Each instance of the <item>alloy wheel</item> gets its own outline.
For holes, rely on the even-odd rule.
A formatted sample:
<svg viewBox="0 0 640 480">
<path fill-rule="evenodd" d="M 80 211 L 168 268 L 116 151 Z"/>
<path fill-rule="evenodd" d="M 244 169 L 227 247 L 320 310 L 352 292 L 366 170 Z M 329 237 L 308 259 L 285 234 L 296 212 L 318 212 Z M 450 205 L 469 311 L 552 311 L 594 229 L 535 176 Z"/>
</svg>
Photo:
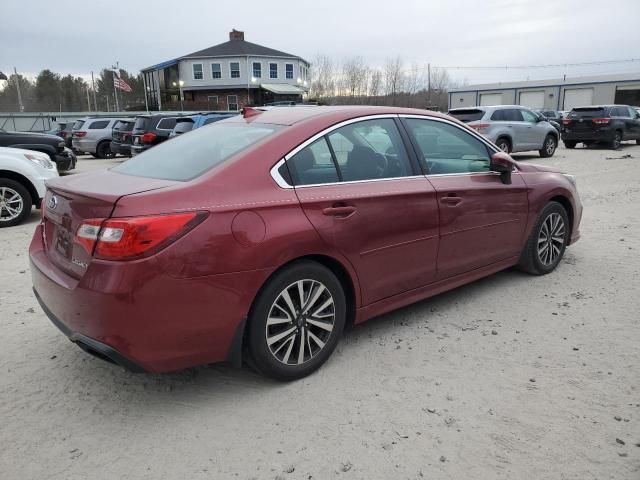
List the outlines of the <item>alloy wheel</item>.
<svg viewBox="0 0 640 480">
<path fill-rule="evenodd" d="M 616 132 L 614 137 L 613 144 L 613 148 L 616 149 L 620 148 L 621 144 L 621 134 L 618 132 Z"/>
<path fill-rule="evenodd" d="M 11 221 L 19 217 L 23 209 L 23 199 L 19 193 L 11 188 L 7 187 L 0 187 L 0 221 L 5 222 Z"/>
<path fill-rule="evenodd" d="M 555 152 L 556 146 L 555 140 L 551 137 L 548 137 L 546 141 L 545 146 L 546 153 L 550 156 Z"/>
<path fill-rule="evenodd" d="M 336 313 L 334 300 L 328 288 L 318 280 L 304 279 L 295 282 L 286 287 L 276 298 L 269 311 L 265 329 L 265 337 L 268 348 L 272 355 L 281 363 L 287 365 L 300 365 L 307 362 L 316 356 L 325 346 L 334 328 Z"/>
<path fill-rule="evenodd" d="M 547 267 L 554 264 L 558 259 L 562 251 L 563 246 L 565 242 L 565 226 L 564 221 L 561 215 L 557 213 L 551 213 L 544 221 L 541 227 L 537 243 L 537 251 L 540 262 Z"/>
</svg>

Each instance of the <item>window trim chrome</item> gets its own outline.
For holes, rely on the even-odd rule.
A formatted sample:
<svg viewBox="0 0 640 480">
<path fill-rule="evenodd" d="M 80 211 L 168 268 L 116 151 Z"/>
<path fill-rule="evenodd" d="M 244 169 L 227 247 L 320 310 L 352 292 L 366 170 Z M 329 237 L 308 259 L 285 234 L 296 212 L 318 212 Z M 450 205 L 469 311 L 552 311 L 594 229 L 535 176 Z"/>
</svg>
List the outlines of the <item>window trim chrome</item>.
<svg viewBox="0 0 640 480">
<path fill-rule="evenodd" d="M 331 182 L 327 183 L 302 185 L 295 186 L 290 184 L 280 175 L 279 168 L 300 151 L 319 139 L 344 126 L 363 121 L 388 118 L 413 118 L 423 120 L 430 120 L 448 124 L 468 134 L 482 142 L 488 148 L 489 152 L 498 153 L 500 150 L 487 139 L 478 133 L 470 129 L 466 130 L 455 122 L 447 119 L 425 115 L 411 114 L 397 114 L 376 114 L 353 118 L 340 122 L 321 131 L 303 142 L 293 149 L 277 162 L 270 170 L 270 175 L 279 187 L 285 189 L 306 188 L 313 187 L 347 185 L 357 183 L 362 183 L 433 177 L 488 174 L 499 175 L 499 173 L 490 171 L 486 172 L 465 172 L 441 174 L 424 174 L 408 176 L 350 181 Z M 514 167 L 514 171 L 517 172 L 517 167 Z"/>
</svg>

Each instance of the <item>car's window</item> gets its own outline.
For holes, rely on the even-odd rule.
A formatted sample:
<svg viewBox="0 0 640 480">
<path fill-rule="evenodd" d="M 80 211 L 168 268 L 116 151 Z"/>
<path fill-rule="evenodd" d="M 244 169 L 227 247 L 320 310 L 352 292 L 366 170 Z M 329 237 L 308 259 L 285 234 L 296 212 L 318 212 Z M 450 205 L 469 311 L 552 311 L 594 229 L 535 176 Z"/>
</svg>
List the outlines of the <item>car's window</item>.
<svg viewBox="0 0 640 480">
<path fill-rule="evenodd" d="M 605 110 L 600 107 L 582 107 L 578 108 L 575 108 L 569 113 L 568 118 L 590 118 L 601 117 L 605 115 Z"/>
<path fill-rule="evenodd" d="M 111 169 L 122 174 L 179 181 L 186 181 L 198 177 L 206 171 L 220 164 L 239 152 L 251 146 L 258 144 L 281 127 L 270 125 L 256 125 L 219 123 L 208 127 L 194 130 L 187 135 L 182 135 L 158 145 Z"/>
<path fill-rule="evenodd" d="M 339 176 L 328 145 L 325 137 L 322 137 L 301 150 L 288 160 L 285 169 L 288 167 L 289 178 L 286 173 L 282 176 L 290 183 L 294 185 L 314 185 L 319 184 L 334 183 L 339 181 Z"/>
<path fill-rule="evenodd" d="M 188 132 L 192 130 L 193 126 L 193 121 L 181 121 L 183 122 L 178 122 L 175 126 L 173 130 L 175 133 L 179 133 L 179 134 Z"/>
<path fill-rule="evenodd" d="M 74 130 L 79 130 L 83 126 L 85 122 L 82 120 L 76 120 L 72 128 Z"/>
<path fill-rule="evenodd" d="M 106 128 L 109 123 L 108 119 L 105 121 L 95 121 L 90 123 L 87 128 L 90 129 L 102 129 Z"/>
<path fill-rule="evenodd" d="M 623 117 L 630 117 L 627 107 L 624 107 L 620 106 L 618 107 L 614 107 L 615 111 L 615 115 L 612 111 L 612 115 Z"/>
<path fill-rule="evenodd" d="M 627 107 L 629 112 L 628 116 L 629 116 L 632 118 L 636 118 L 639 112 L 634 109 L 630 107 Z"/>
<path fill-rule="evenodd" d="M 501 109 L 493 112 L 490 119 L 493 121 L 506 121 L 506 117 L 505 110 Z"/>
<path fill-rule="evenodd" d="M 350 124 L 337 129 L 328 135 L 328 140 L 335 154 L 343 181 L 352 181 L 391 178 L 409 176 L 413 174 L 410 162 L 401 137 L 394 120 L 389 118 L 366 120 Z"/>
<path fill-rule="evenodd" d="M 134 124 L 134 130 L 146 130 L 148 125 L 150 121 L 150 117 L 137 117 Z"/>
<path fill-rule="evenodd" d="M 460 128 L 444 122 L 425 119 L 407 119 L 407 124 L 418 145 L 421 154 L 420 159 L 426 172 L 430 174 L 447 174 L 489 171 L 490 159 L 489 150 L 484 143 L 469 133 Z"/>
<path fill-rule="evenodd" d="M 525 122 L 534 123 L 538 122 L 538 118 L 533 112 L 526 110 L 522 109 L 524 110 L 520 110 L 520 112 Z"/>
<path fill-rule="evenodd" d="M 474 108 L 467 109 L 456 109 L 447 113 L 457 119 L 465 123 L 481 120 L 485 114 L 485 110 Z"/>
<path fill-rule="evenodd" d="M 522 114 L 520 109 L 506 109 L 504 110 L 505 114 L 505 120 L 508 121 L 524 121 Z"/>
<path fill-rule="evenodd" d="M 173 129 L 176 124 L 176 118 L 164 118 L 159 121 L 156 128 L 158 129 L 171 130 Z"/>
</svg>

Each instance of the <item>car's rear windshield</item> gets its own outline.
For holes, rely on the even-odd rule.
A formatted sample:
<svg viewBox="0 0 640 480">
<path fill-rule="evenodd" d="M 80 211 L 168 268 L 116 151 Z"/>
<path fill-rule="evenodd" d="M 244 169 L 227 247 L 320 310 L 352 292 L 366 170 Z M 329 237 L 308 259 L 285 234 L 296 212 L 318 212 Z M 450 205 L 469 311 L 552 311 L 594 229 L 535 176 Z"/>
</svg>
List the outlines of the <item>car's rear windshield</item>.
<svg viewBox="0 0 640 480">
<path fill-rule="evenodd" d="M 173 130 L 178 133 L 183 133 L 188 132 L 192 130 L 194 124 L 193 121 L 182 121 L 177 123 Z"/>
<path fill-rule="evenodd" d="M 569 113 L 569 117 L 572 118 L 597 117 L 605 115 L 605 109 L 601 107 L 581 107 L 579 108 L 575 108 Z"/>
<path fill-rule="evenodd" d="M 84 121 L 82 120 L 78 120 L 74 122 L 73 129 L 76 130 L 80 129 L 84 125 Z"/>
<path fill-rule="evenodd" d="M 479 109 L 457 109 L 452 111 L 450 110 L 448 114 L 461 121 L 465 123 L 480 120 L 484 115 L 486 111 Z"/>
<path fill-rule="evenodd" d="M 146 130 L 148 125 L 149 125 L 150 119 L 149 117 L 137 117 L 135 120 L 134 126 L 134 130 Z"/>
<path fill-rule="evenodd" d="M 135 122 L 131 121 L 120 120 L 115 123 L 113 130 L 128 131 L 132 130 L 132 128 Z"/>
<path fill-rule="evenodd" d="M 130 175 L 180 181 L 186 181 L 196 178 L 208 170 L 220 164 L 242 150 L 262 141 L 282 127 L 264 124 L 255 124 L 251 125 L 239 124 L 218 123 L 194 130 L 187 135 L 179 136 L 156 146 L 113 168 L 117 172 Z"/>
</svg>

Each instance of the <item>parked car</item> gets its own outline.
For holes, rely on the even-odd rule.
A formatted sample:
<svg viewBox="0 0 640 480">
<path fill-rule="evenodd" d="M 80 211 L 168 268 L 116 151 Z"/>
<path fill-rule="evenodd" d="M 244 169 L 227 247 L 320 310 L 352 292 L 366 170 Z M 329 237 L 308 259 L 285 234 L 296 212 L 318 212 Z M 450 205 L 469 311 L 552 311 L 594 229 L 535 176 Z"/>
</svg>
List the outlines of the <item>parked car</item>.
<svg viewBox="0 0 640 480">
<path fill-rule="evenodd" d="M 135 119 L 121 119 L 116 122 L 112 130 L 112 138 L 110 146 L 111 152 L 115 155 L 119 154 L 127 157 L 131 157 L 132 133 L 135 122 Z"/>
<path fill-rule="evenodd" d="M 455 118 L 465 123 L 494 142 L 501 150 L 508 153 L 538 150 L 541 157 L 552 157 L 558 145 L 559 135 L 557 130 L 541 116 L 524 107 L 512 105 L 501 105 L 499 106 L 483 106 L 452 109 L 448 113 Z"/>
<path fill-rule="evenodd" d="M 578 142 L 588 146 L 595 143 L 603 143 L 614 149 L 619 149 L 622 141 L 635 140 L 640 145 L 640 113 L 627 105 L 604 105 L 600 106 L 575 107 L 563 121 L 563 129 L 562 138 L 564 145 L 568 148 L 575 148 Z"/>
<path fill-rule="evenodd" d="M 168 139 L 171 132 L 176 125 L 176 121 L 181 115 L 152 114 L 148 115 L 141 115 L 136 117 L 134 127 L 132 132 L 133 140 L 131 151 L 132 156 L 139 154 L 148 149 L 163 142 Z"/>
<path fill-rule="evenodd" d="M 90 154 L 95 158 L 112 158 L 115 154 L 111 150 L 112 132 L 114 125 L 123 118 L 112 118 L 98 117 L 96 118 L 88 117 L 78 121 L 74 125 L 72 133 L 72 144 L 75 151 L 79 153 L 86 153 Z"/>
<path fill-rule="evenodd" d="M 71 340 L 90 353 L 136 371 L 164 372 L 226 360 L 239 365 L 245 353 L 260 372 L 285 381 L 303 377 L 318 368 L 332 354 L 346 322 L 360 322 L 515 265 L 534 275 L 548 274 L 558 266 L 566 247 L 578 240 L 582 209 L 573 177 L 547 167 L 518 163 L 476 131 L 444 115 L 419 110 L 388 107 L 318 107 L 314 109 L 280 108 L 264 112 L 245 107 L 244 114 L 182 135 L 113 168 L 49 182 L 45 200 L 46 210 L 29 246 L 34 291 L 46 314 Z"/>
<path fill-rule="evenodd" d="M 201 127 L 205 125 L 236 116 L 238 114 L 218 113 L 203 113 L 194 115 L 176 118 L 176 124 L 169 136 L 171 138 Z"/>
<path fill-rule="evenodd" d="M 65 141 L 65 145 L 68 149 L 72 147 L 71 142 L 71 138 L 72 128 L 75 121 L 56 121 L 56 126 L 46 133 L 51 135 L 60 136 Z"/>
<path fill-rule="evenodd" d="M 538 109 L 540 110 L 535 110 L 535 112 L 543 116 L 548 120 L 552 120 L 557 122 L 561 122 L 563 117 L 561 112 L 559 111 L 550 110 Z"/>
<path fill-rule="evenodd" d="M 41 152 L 14 148 L 0 147 L 0 228 L 13 226 L 23 222 L 31 212 L 32 207 L 40 208 L 42 199 L 45 194 L 45 181 L 58 176 L 56 165 L 50 161 L 49 156 Z"/>
<path fill-rule="evenodd" d="M 0 147 L 8 147 L 32 150 L 44 153 L 48 155 L 51 161 L 55 163 L 58 171 L 62 172 L 74 169 L 76 165 L 76 156 L 71 150 L 65 147 L 65 142 L 61 137 L 40 133 L 24 132 L 6 131 L 0 128 Z"/>
</svg>

